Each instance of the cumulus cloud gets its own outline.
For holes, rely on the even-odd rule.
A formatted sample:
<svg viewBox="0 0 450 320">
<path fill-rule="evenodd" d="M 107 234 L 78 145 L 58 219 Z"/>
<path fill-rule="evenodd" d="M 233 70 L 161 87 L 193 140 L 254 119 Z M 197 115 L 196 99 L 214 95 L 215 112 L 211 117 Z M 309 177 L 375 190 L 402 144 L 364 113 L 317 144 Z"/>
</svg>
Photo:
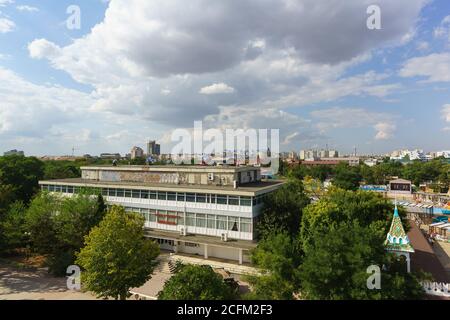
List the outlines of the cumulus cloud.
<svg viewBox="0 0 450 320">
<path fill-rule="evenodd" d="M 442 109 L 443 118 L 446 122 L 450 123 L 450 104 L 447 104 L 443 106 Z"/>
<path fill-rule="evenodd" d="M 236 90 L 235 89 L 224 83 L 216 83 L 209 86 L 206 86 L 200 89 L 199 93 L 202 94 L 208 95 L 221 94 L 227 94 L 232 93 Z"/>
<path fill-rule="evenodd" d="M 425 56 L 421 57 L 417 57 L 410 59 L 405 63 L 400 71 L 400 76 L 405 77 L 413 77 L 417 76 L 426 78 L 423 82 L 446 82 L 450 81 L 450 53 L 435 53 Z"/>
<path fill-rule="evenodd" d="M 379 112 L 371 112 L 365 109 L 361 108 L 335 107 L 327 109 L 318 110 L 311 112 L 312 117 L 318 120 L 316 125 L 323 133 L 334 128 L 346 128 L 371 127 L 376 131 L 374 138 L 376 140 L 386 140 L 392 138 L 396 127 L 394 122 L 395 116 L 391 114 Z"/>
<path fill-rule="evenodd" d="M 281 135 L 288 143 L 299 139 L 314 140 L 323 136 L 308 121 L 285 110 L 323 102 L 327 102 L 348 96 L 371 96 L 383 98 L 397 90 L 401 85 L 387 81 L 390 76 L 372 71 L 348 75 L 347 70 L 370 59 L 372 50 L 400 44 L 406 39 L 412 39 L 415 21 L 427 0 L 382 0 L 377 3 L 382 8 L 383 20 L 382 30 L 367 30 L 366 25 L 366 8 L 373 2 L 368 0 L 343 1 L 339 0 L 317 1 L 268 0 L 222 1 L 192 0 L 188 2 L 180 0 L 110 0 L 104 20 L 92 28 L 91 32 L 66 46 L 61 46 L 44 39 L 36 39 L 28 45 L 30 57 L 37 59 L 47 59 L 54 68 L 65 71 L 76 81 L 93 87 L 91 110 L 123 117 L 127 116 L 171 127 L 190 127 L 194 120 L 217 121 L 215 125 L 240 127 L 244 124 L 259 128 L 278 126 L 285 129 Z M 261 118 L 260 123 L 253 118 Z"/>
<path fill-rule="evenodd" d="M 36 7 L 25 5 L 19 5 L 15 7 L 17 8 L 16 9 L 20 11 L 33 12 L 37 12 L 40 10 Z"/>
<path fill-rule="evenodd" d="M 0 33 L 7 33 L 13 31 L 15 27 L 15 23 L 11 20 L 9 19 L 0 17 Z"/>
</svg>

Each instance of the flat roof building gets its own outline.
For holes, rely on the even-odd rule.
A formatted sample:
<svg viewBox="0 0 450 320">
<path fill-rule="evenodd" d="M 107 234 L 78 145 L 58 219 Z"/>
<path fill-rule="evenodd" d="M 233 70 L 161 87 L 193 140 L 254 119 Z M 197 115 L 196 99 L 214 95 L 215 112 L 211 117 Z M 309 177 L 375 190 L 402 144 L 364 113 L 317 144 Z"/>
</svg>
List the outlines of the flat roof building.
<svg viewBox="0 0 450 320">
<path fill-rule="evenodd" d="M 45 181 L 40 181 L 41 188 L 50 192 L 59 192 L 69 196 L 85 188 L 92 188 L 103 195 L 108 205 L 122 205 L 127 211 L 140 213 L 144 216 L 147 237 L 154 239 L 160 244 L 161 248 L 179 253 L 191 254 L 237 261 L 241 263 L 249 262 L 248 251 L 256 246 L 256 237 L 255 226 L 262 208 L 263 199 L 270 193 L 275 191 L 284 183 L 280 181 L 262 181 L 259 167 L 244 166 L 240 167 L 178 166 L 89 166 L 81 168 L 82 178 Z"/>
</svg>

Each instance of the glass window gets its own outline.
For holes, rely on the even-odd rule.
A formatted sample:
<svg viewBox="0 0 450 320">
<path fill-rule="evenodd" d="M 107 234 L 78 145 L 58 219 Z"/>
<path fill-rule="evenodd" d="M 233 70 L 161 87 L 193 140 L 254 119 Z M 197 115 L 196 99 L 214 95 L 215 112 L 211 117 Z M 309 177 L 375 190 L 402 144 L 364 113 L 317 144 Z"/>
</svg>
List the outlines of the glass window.
<svg viewBox="0 0 450 320">
<path fill-rule="evenodd" d="M 108 196 L 110 196 L 115 197 L 116 195 L 116 189 L 108 188 Z"/>
<path fill-rule="evenodd" d="M 241 232 L 252 232 L 252 220 L 247 218 L 241 218 L 241 229 L 240 227 Z"/>
<path fill-rule="evenodd" d="M 117 193 L 116 191 L 117 197 L 124 197 L 124 190 L 122 189 L 117 189 Z"/>
<path fill-rule="evenodd" d="M 227 216 L 222 216 L 218 215 L 216 216 L 217 220 L 217 229 L 223 230 L 227 230 Z"/>
<path fill-rule="evenodd" d="M 251 206 L 252 204 L 252 202 L 251 197 L 245 197 L 241 196 L 240 199 L 240 205 L 243 206 Z"/>
<path fill-rule="evenodd" d="M 132 190 L 132 197 L 135 198 L 140 198 L 140 190 Z"/>
<path fill-rule="evenodd" d="M 149 197 L 149 191 L 145 190 L 141 190 L 141 198 L 146 199 L 150 198 Z"/>
<path fill-rule="evenodd" d="M 195 213 L 186 213 L 186 225 L 189 226 L 195 226 Z"/>
<path fill-rule="evenodd" d="M 167 192 L 164 192 L 158 191 L 158 200 L 167 200 Z"/>
<path fill-rule="evenodd" d="M 74 192 L 74 187 L 72 186 L 68 186 L 67 192 L 73 194 Z"/>
<path fill-rule="evenodd" d="M 178 212 L 178 223 L 179 225 L 183 225 L 185 224 L 184 219 L 184 213 L 182 212 Z"/>
<path fill-rule="evenodd" d="M 225 204 L 226 206 L 227 202 L 227 196 L 225 196 L 217 195 L 217 204 Z"/>
<path fill-rule="evenodd" d="M 176 201 L 176 193 L 174 192 L 168 192 L 167 196 L 167 200 L 174 201 Z"/>
<path fill-rule="evenodd" d="M 196 214 L 196 226 L 199 227 L 205 228 L 206 226 L 206 215 L 204 214 Z"/>
<path fill-rule="evenodd" d="M 108 188 L 102 188 L 102 196 L 108 196 Z"/>
<path fill-rule="evenodd" d="M 174 225 L 178 224 L 177 223 L 177 213 L 172 211 L 168 211 L 170 212 L 167 212 L 167 224 Z"/>
<path fill-rule="evenodd" d="M 127 189 L 126 191 L 125 189 L 125 197 L 127 198 L 131 198 L 132 196 L 132 191 Z"/>
<path fill-rule="evenodd" d="M 61 186 L 57 185 L 56 187 L 55 185 L 55 192 L 61 192 L 62 189 Z"/>
<path fill-rule="evenodd" d="M 228 217 L 228 230 L 233 231 L 239 231 L 239 218 L 237 217 Z"/>
<path fill-rule="evenodd" d="M 150 199 L 157 199 L 157 192 L 155 191 L 151 191 L 150 194 Z"/>
<path fill-rule="evenodd" d="M 177 201 L 179 201 L 184 202 L 185 200 L 185 193 L 177 193 Z"/>
<path fill-rule="evenodd" d="M 216 195 L 215 194 L 211 194 L 210 197 L 210 202 L 213 204 L 217 203 L 216 202 Z"/>
<path fill-rule="evenodd" d="M 67 193 L 67 186 L 62 186 L 62 189 L 61 189 L 63 193 Z"/>
<path fill-rule="evenodd" d="M 55 188 L 54 185 L 49 185 L 48 191 L 49 190 L 50 192 L 54 192 Z"/>
<path fill-rule="evenodd" d="M 214 229 L 216 229 L 216 216 L 214 215 L 207 215 L 207 228 Z"/>
<path fill-rule="evenodd" d="M 149 215 L 149 221 L 152 222 L 156 222 L 156 210 L 152 210 L 151 208 Z"/>
<path fill-rule="evenodd" d="M 229 196 L 228 199 L 228 204 L 231 205 L 239 205 L 239 197 L 235 196 Z"/>
<path fill-rule="evenodd" d="M 195 194 L 193 193 L 187 193 L 186 196 L 186 201 L 189 202 L 195 202 Z"/>
<path fill-rule="evenodd" d="M 196 194 L 196 202 L 203 203 L 207 202 L 206 201 L 206 195 L 204 194 Z"/>
</svg>

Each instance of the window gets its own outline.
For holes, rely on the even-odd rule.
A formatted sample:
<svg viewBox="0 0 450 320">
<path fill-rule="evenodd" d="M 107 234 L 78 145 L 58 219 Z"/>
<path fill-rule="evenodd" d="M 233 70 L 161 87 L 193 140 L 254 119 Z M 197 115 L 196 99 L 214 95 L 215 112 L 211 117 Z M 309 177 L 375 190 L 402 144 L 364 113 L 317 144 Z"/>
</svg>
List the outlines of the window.
<svg viewBox="0 0 450 320">
<path fill-rule="evenodd" d="M 167 196 L 167 200 L 174 201 L 176 201 L 176 193 L 174 192 L 168 192 Z"/>
<path fill-rule="evenodd" d="M 214 229 L 216 229 L 216 216 L 214 215 L 207 215 L 207 228 Z"/>
<path fill-rule="evenodd" d="M 217 218 L 217 229 L 223 230 L 227 230 L 227 216 L 222 216 L 218 215 Z"/>
<path fill-rule="evenodd" d="M 157 218 L 156 220 L 156 210 L 150 209 L 149 216 L 149 221 L 152 222 L 156 222 Z"/>
<path fill-rule="evenodd" d="M 150 199 L 157 199 L 157 192 L 155 191 L 151 191 L 150 194 Z"/>
<path fill-rule="evenodd" d="M 209 201 L 213 204 L 217 203 L 216 202 L 216 195 L 215 194 L 211 194 L 210 197 L 211 201 Z"/>
<path fill-rule="evenodd" d="M 102 188 L 102 196 L 108 196 L 108 188 Z"/>
<path fill-rule="evenodd" d="M 241 195 L 240 200 L 240 205 L 243 206 L 251 206 L 252 204 L 252 202 L 251 197 L 242 197 Z"/>
<path fill-rule="evenodd" d="M 171 211 L 167 212 L 167 224 L 172 225 L 177 225 L 177 212 L 176 212 Z"/>
<path fill-rule="evenodd" d="M 196 202 L 203 203 L 207 202 L 206 201 L 206 195 L 204 194 L 196 194 Z"/>
<path fill-rule="evenodd" d="M 225 196 L 217 195 L 217 204 L 222 204 L 226 205 L 227 203 L 227 196 Z"/>
<path fill-rule="evenodd" d="M 205 228 L 206 226 L 206 215 L 204 214 L 197 214 L 196 217 L 196 226 L 199 227 Z"/>
<path fill-rule="evenodd" d="M 117 193 L 116 191 L 117 197 L 124 197 L 124 190 L 122 189 L 117 189 Z"/>
<path fill-rule="evenodd" d="M 184 202 L 185 200 L 185 193 L 177 193 L 177 201 Z"/>
<path fill-rule="evenodd" d="M 61 190 L 62 190 L 63 193 L 67 193 L 67 186 L 62 186 Z"/>
<path fill-rule="evenodd" d="M 146 199 L 150 198 L 149 197 L 149 191 L 145 190 L 141 190 L 141 198 Z"/>
<path fill-rule="evenodd" d="M 239 205 L 239 197 L 235 196 L 229 196 L 228 199 L 228 204 L 231 205 Z"/>
<path fill-rule="evenodd" d="M 184 213 L 182 212 L 178 212 L 178 223 L 179 225 L 183 225 L 185 224 L 184 217 Z"/>
<path fill-rule="evenodd" d="M 113 189 L 109 188 L 108 191 L 108 196 L 110 196 L 115 197 L 116 195 L 116 189 Z"/>
<path fill-rule="evenodd" d="M 158 191 L 158 200 L 167 200 L 167 192 L 164 192 Z"/>
<path fill-rule="evenodd" d="M 67 191 L 67 193 L 73 194 L 74 192 L 74 187 L 72 186 L 68 186 Z"/>
<path fill-rule="evenodd" d="M 233 231 L 239 231 L 239 218 L 237 217 L 228 217 L 228 230 Z"/>
<path fill-rule="evenodd" d="M 132 193 L 132 197 L 135 198 L 140 198 L 140 190 L 133 190 Z"/>
<path fill-rule="evenodd" d="M 50 185 L 48 189 L 50 192 L 54 192 L 55 190 L 55 186 L 54 185 Z"/>
<path fill-rule="evenodd" d="M 251 233 L 252 231 L 252 220 L 247 218 L 241 218 L 241 229 L 240 227 L 241 232 L 247 232 Z"/>
<path fill-rule="evenodd" d="M 186 213 L 186 225 L 189 226 L 195 226 L 195 213 Z"/>
<path fill-rule="evenodd" d="M 186 201 L 189 202 L 195 202 L 195 194 L 193 193 L 187 193 L 186 196 Z"/>
<path fill-rule="evenodd" d="M 62 190 L 61 186 L 57 185 L 56 187 L 55 185 L 55 192 L 61 192 L 61 188 Z"/>
<path fill-rule="evenodd" d="M 125 197 L 127 198 L 131 198 L 132 196 L 132 191 L 127 189 L 126 191 L 125 189 Z"/>
<path fill-rule="evenodd" d="M 157 215 L 157 222 L 162 224 L 166 224 L 167 220 L 167 211 L 163 210 L 158 210 Z"/>
</svg>

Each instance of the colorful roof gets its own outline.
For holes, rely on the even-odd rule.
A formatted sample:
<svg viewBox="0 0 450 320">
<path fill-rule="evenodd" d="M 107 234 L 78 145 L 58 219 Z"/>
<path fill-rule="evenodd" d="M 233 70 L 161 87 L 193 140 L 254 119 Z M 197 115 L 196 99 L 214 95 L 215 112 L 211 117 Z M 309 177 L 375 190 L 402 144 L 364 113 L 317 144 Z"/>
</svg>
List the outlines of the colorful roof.
<svg viewBox="0 0 450 320">
<path fill-rule="evenodd" d="M 398 209 L 396 204 L 393 218 L 390 229 L 384 244 L 387 251 L 391 251 L 406 252 L 414 252 L 414 250 L 410 243 L 409 239 L 405 231 L 400 217 L 398 213 Z"/>
</svg>

